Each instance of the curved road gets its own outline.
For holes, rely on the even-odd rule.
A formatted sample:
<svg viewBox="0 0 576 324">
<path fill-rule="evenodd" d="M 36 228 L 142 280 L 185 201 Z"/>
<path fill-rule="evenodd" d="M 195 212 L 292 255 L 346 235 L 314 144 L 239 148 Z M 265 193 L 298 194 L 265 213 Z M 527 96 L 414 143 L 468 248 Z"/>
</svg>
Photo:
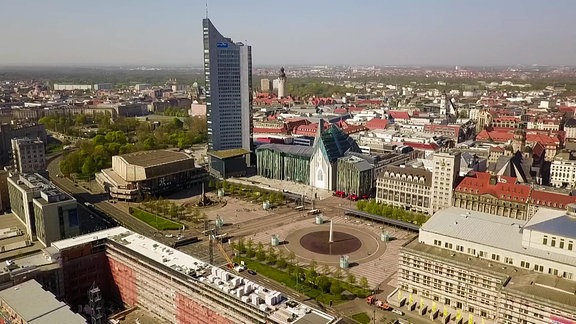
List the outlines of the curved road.
<svg viewBox="0 0 576 324">
<path fill-rule="evenodd" d="M 50 176 L 50 180 L 58 187 L 66 192 L 70 193 L 73 197 L 77 199 L 79 208 L 89 211 L 89 217 L 97 217 L 103 219 L 102 215 L 99 215 L 98 210 L 114 218 L 119 224 L 136 232 L 147 236 L 156 234 L 156 230 L 152 227 L 125 212 L 118 209 L 112 204 L 108 202 L 108 198 L 107 194 L 95 194 L 76 184 L 70 179 L 62 177 L 59 168 L 59 164 L 62 158 L 60 155 L 50 161 L 47 167 Z M 86 207 L 85 202 L 88 202 L 95 206 L 96 211 Z M 85 219 L 79 221 L 90 221 Z M 109 228 L 113 224 L 108 224 Z"/>
</svg>

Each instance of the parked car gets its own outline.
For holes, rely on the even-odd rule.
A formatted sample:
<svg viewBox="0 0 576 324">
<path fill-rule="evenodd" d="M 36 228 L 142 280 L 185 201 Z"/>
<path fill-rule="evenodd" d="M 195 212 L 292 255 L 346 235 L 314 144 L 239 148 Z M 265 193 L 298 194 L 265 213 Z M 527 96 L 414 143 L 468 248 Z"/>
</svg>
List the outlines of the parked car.
<svg viewBox="0 0 576 324">
<path fill-rule="evenodd" d="M 248 269 L 247 272 L 252 275 L 256 275 L 256 272 L 254 270 L 250 269 Z"/>
<path fill-rule="evenodd" d="M 392 312 L 398 315 L 403 316 L 404 314 L 404 312 L 398 309 L 393 309 Z"/>
</svg>

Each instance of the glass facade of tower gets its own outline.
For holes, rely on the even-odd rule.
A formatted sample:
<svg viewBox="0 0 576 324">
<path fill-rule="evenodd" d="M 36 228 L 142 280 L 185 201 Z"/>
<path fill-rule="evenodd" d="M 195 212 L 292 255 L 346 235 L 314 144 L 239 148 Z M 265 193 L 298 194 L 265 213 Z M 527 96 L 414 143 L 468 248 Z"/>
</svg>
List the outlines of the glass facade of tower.
<svg viewBox="0 0 576 324">
<path fill-rule="evenodd" d="M 221 150 L 238 149 L 252 150 L 252 122 L 251 118 L 252 94 L 252 76 L 251 47 L 241 43 L 235 43 L 229 38 L 223 37 L 208 19 L 203 19 L 204 58 L 205 86 L 206 91 L 209 150 L 217 151 Z"/>
</svg>

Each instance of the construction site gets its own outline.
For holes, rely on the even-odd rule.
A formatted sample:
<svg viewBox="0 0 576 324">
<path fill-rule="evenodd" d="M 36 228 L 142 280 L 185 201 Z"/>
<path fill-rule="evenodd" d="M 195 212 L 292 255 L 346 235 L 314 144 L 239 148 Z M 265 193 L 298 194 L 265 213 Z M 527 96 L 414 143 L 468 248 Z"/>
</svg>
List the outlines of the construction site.
<svg viewBox="0 0 576 324">
<path fill-rule="evenodd" d="M 336 318 L 322 311 L 289 299 L 279 291 L 268 288 L 239 275 L 232 270 L 214 266 L 165 245 L 121 227 L 106 230 L 53 243 L 54 259 L 61 259 L 63 274 L 65 279 L 64 296 L 69 305 L 88 306 L 93 317 L 102 318 L 106 305 L 97 305 L 85 292 L 97 289 L 101 296 L 98 300 L 108 300 L 123 304 L 127 308 L 137 307 L 146 311 L 161 321 L 168 323 L 308 323 L 327 324 L 337 322 Z M 221 250 L 222 244 L 213 244 Z"/>
</svg>

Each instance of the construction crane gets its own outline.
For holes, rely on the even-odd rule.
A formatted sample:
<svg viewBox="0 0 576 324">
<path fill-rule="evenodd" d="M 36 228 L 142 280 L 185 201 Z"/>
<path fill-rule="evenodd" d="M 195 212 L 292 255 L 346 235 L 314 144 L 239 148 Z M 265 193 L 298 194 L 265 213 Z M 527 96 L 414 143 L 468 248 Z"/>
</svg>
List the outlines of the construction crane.
<svg viewBox="0 0 576 324">
<path fill-rule="evenodd" d="M 214 245 L 216 245 L 221 253 L 224 257 L 228 263 L 227 262 L 227 267 L 232 269 L 237 272 L 239 271 L 234 267 L 234 263 L 230 257 L 226 252 L 224 248 L 222 242 L 222 238 L 226 235 L 218 235 L 219 227 L 220 226 L 216 226 L 208 230 L 208 225 L 205 221 L 205 228 L 208 232 L 209 238 L 209 254 L 210 264 L 214 264 Z"/>
</svg>

